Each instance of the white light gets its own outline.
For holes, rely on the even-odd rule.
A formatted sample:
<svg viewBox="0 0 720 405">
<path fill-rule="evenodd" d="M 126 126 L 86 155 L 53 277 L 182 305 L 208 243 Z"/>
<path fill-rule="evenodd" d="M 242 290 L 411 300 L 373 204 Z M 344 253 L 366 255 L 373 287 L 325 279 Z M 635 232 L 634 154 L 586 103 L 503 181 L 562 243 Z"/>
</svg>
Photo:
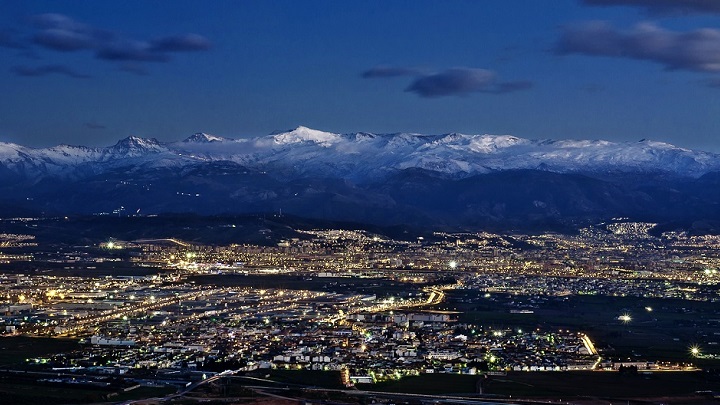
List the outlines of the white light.
<svg viewBox="0 0 720 405">
<path fill-rule="evenodd" d="M 453 260 L 449 262 L 449 266 L 451 269 L 455 269 L 457 267 L 458 263 L 455 261 Z"/>
</svg>

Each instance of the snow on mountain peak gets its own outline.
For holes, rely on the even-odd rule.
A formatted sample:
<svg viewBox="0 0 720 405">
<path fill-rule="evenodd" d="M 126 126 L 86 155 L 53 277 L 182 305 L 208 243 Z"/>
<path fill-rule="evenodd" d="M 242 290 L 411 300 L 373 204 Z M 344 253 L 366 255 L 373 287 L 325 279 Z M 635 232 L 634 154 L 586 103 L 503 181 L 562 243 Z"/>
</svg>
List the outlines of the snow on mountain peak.
<svg viewBox="0 0 720 405">
<path fill-rule="evenodd" d="M 198 132 L 185 139 L 183 142 L 188 143 L 204 143 L 217 142 L 221 142 L 225 140 L 225 138 L 204 133 Z"/>
<path fill-rule="evenodd" d="M 473 151 L 479 153 L 491 153 L 498 150 L 529 143 L 529 141 L 527 140 L 508 135 L 484 135 L 480 136 L 472 137 L 469 143 L 469 148 Z"/>
<path fill-rule="evenodd" d="M 337 134 L 311 129 L 303 126 L 299 126 L 294 130 L 278 134 L 272 136 L 275 144 L 284 145 L 306 142 L 311 142 L 322 146 L 327 147 L 343 139 L 341 136 Z"/>
<path fill-rule="evenodd" d="M 140 156 L 146 153 L 157 153 L 166 150 L 156 138 L 142 138 L 134 136 L 130 136 L 119 141 L 113 146 L 106 149 L 113 153 L 118 153 L 123 156 Z"/>
<path fill-rule="evenodd" d="M 120 140 L 116 143 L 115 147 L 136 148 L 152 148 L 160 145 L 159 141 L 154 138 L 142 138 L 134 136 L 129 136 Z"/>
<path fill-rule="evenodd" d="M 105 167 L 117 167 L 121 165 L 178 166 L 203 162 L 232 161 L 245 167 L 301 176 L 309 175 L 359 180 L 375 178 L 394 171 L 412 168 L 419 168 L 456 177 L 470 176 L 495 171 L 526 169 L 558 172 L 603 173 L 625 172 L 656 173 L 697 177 L 709 172 L 720 171 L 720 155 L 680 148 L 666 143 L 644 140 L 640 142 L 614 142 L 598 140 L 531 140 L 508 135 L 470 135 L 455 133 L 439 135 L 426 135 L 410 133 L 380 134 L 363 133 L 341 134 L 320 131 L 301 126 L 292 130 L 252 139 L 243 138 L 235 140 L 202 133 L 195 134 L 181 142 L 161 143 L 156 140 L 130 136 L 107 148 L 90 148 L 71 146 L 35 149 L 13 144 L 0 143 L 0 165 L 19 172 L 32 171 L 39 176 L 48 173 L 74 173 L 77 166 L 83 165 L 83 171 L 92 166 L 92 172 L 102 172 Z"/>
</svg>

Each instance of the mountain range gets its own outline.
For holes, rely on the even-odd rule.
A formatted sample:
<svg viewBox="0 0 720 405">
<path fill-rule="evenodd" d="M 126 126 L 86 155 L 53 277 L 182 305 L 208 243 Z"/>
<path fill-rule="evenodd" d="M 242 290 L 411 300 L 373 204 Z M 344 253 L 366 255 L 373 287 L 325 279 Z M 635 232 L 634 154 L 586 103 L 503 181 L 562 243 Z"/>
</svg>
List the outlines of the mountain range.
<svg viewBox="0 0 720 405">
<path fill-rule="evenodd" d="M 205 215 L 282 212 L 312 218 L 387 224 L 409 224 L 461 229 L 489 227 L 551 227 L 565 224 L 601 220 L 619 216 L 658 222 L 672 221 L 712 227 L 720 217 L 720 154 L 686 149 L 657 141 L 615 142 L 596 140 L 530 140 L 507 135 L 470 135 L 454 133 L 440 135 L 351 133 L 338 134 L 301 127 L 256 138 L 234 139 L 197 133 L 181 141 L 167 143 L 131 136 L 105 148 L 62 145 L 41 149 L 0 142 L 0 207 L 6 216 L 42 212 L 46 214 L 151 214 L 187 212 Z"/>
</svg>

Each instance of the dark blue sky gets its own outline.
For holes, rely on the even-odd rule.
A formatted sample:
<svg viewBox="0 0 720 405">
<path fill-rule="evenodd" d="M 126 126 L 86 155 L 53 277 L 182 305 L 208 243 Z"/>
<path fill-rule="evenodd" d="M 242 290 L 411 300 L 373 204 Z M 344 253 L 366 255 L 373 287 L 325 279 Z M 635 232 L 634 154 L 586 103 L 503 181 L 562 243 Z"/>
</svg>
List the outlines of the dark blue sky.
<svg viewBox="0 0 720 405">
<path fill-rule="evenodd" d="M 131 134 L 172 142 L 199 131 L 230 137 L 258 136 L 302 125 L 333 132 L 509 133 L 526 138 L 571 138 L 621 140 L 652 139 L 720 153 L 720 1 L 652 0 L 319 1 L 0 1 L 0 140 L 45 147 L 62 143 L 105 146 Z"/>
</svg>

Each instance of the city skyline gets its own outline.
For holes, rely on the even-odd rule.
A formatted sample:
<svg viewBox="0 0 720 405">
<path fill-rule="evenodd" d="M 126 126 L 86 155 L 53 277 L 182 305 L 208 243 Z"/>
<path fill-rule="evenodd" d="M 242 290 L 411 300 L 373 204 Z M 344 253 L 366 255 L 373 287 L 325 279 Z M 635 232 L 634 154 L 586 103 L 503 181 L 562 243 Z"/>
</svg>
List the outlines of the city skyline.
<svg viewBox="0 0 720 405">
<path fill-rule="evenodd" d="M 362 131 L 381 133 L 406 132 L 429 133 L 509 134 L 532 139 L 604 139 L 614 141 L 634 141 L 645 138 L 718 153 L 720 146 L 715 135 L 720 119 L 718 97 L 720 50 L 720 9 L 710 1 L 568 0 L 549 4 L 517 0 L 506 2 L 315 2 L 214 3 L 210 6 L 196 1 L 174 2 L 172 8 L 157 2 L 1 2 L 5 11 L 0 18 L 0 83 L 8 95 L 0 103 L 0 141 L 42 147 L 63 144 L 107 146 L 128 135 L 172 141 L 200 131 L 233 138 L 254 137 L 302 125 L 338 133 Z"/>
</svg>

